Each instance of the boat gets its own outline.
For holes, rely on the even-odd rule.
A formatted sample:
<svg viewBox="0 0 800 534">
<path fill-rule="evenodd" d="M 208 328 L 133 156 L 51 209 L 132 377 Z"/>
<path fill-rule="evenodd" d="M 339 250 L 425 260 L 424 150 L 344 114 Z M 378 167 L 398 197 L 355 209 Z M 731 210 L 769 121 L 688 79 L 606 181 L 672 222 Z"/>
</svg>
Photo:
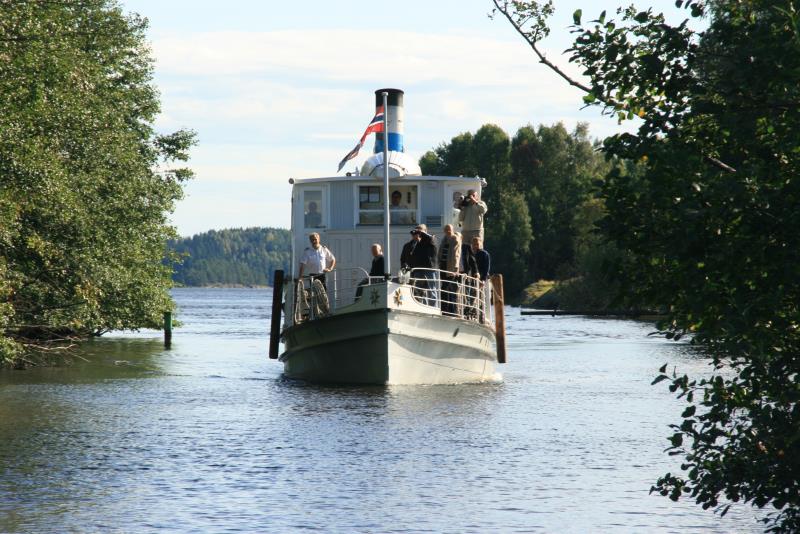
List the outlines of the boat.
<svg viewBox="0 0 800 534">
<path fill-rule="evenodd" d="M 343 175 L 318 178 L 292 178 L 291 215 L 292 250 L 291 273 L 275 272 L 269 357 L 284 363 L 284 377 L 318 383 L 392 385 L 409 384 L 446 384 L 497 381 L 496 363 L 505 363 L 502 275 L 494 275 L 486 281 L 460 274 L 455 281 L 443 282 L 443 273 L 436 269 L 401 270 L 400 251 L 415 227 L 424 222 L 430 233 L 440 235 L 446 223 L 457 227 L 457 201 L 471 189 L 480 192 L 486 182 L 480 177 L 423 176 L 416 161 L 404 152 L 404 92 L 398 89 L 376 90 L 376 117 L 383 117 L 383 130 L 375 135 L 374 153 L 356 170 Z M 336 257 L 335 268 L 321 277 L 299 276 L 299 257 L 314 232 Z M 369 276 L 372 243 L 383 246 L 386 270 L 383 276 Z M 393 206 L 387 205 L 391 190 Z"/>
</svg>

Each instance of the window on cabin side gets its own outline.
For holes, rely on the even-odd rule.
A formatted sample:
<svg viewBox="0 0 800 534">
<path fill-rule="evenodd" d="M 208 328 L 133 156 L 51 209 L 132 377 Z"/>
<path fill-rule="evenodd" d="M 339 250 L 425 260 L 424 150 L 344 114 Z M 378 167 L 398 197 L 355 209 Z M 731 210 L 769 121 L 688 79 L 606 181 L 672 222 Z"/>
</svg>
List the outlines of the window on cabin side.
<svg viewBox="0 0 800 534">
<path fill-rule="evenodd" d="M 390 220 L 392 225 L 417 225 L 417 212 L 418 198 L 416 185 L 392 185 L 390 189 Z M 359 215 L 358 220 L 360 225 L 383 225 L 384 207 L 383 198 L 383 186 L 359 186 Z"/>
</svg>

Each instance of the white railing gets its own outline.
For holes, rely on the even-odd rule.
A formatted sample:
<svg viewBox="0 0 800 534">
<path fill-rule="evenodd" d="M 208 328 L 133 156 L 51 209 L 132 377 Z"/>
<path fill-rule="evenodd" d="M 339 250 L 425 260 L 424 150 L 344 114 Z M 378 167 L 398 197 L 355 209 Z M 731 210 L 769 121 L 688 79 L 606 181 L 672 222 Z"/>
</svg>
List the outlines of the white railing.
<svg viewBox="0 0 800 534">
<path fill-rule="evenodd" d="M 415 268 L 410 273 L 409 284 L 414 286 L 413 294 L 414 300 L 423 305 L 439 309 L 443 315 L 456 317 L 484 323 L 491 323 L 491 316 L 489 310 L 486 284 L 477 277 L 435 269 Z"/>
<path fill-rule="evenodd" d="M 329 292 L 332 297 L 333 306 L 332 310 L 351 304 L 357 300 L 363 292 L 364 287 L 375 283 L 384 281 L 383 276 L 377 277 L 370 277 L 367 271 L 361 268 L 351 268 L 353 269 L 334 270 L 328 274 L 328 279 L 333 285 Z"/>
<path fill-rule="evenodd" d="M 410 271 L 404 271 L 391 281 L 412 286 L 413 300 L 421 305 L 440 311 L 442 315 L 484 323 L 491 323 L 489 291 L 485 283 L 476 277 L 434 269 L 414 269 Z M 313 275 L 294 280 L 287 288 L 293 293 L 289 298 L 292 322 L 299 323 L 324 317 L 345 306 L 352 304 L 367 295 L 366 288 L 372 285 L 385 283 L 385 277 L 370 277 L 365 269 L 356 268 L 352 269 L 335 270 L 324 275 Z"/>
</svg>

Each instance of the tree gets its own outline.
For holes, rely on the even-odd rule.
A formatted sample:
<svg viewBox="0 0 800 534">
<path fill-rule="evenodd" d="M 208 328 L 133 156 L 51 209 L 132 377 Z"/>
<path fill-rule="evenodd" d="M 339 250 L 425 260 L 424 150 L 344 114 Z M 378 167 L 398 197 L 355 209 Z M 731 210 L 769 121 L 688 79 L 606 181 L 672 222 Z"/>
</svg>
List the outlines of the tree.
<svg viewBox="0 0 800 534">
<path fill-rule="evenodd" d="M 572 134 L 560 123 L 552 126 L 540 125 L 537 131 L 529 125 L 519 129 L 511 143 L 512 181 L 514 187 L 525 195 L 534 224 L 535 237 L 529 257 L 529 272 L 537 279 L 567 278 L 574 275 L 577 234 L 588 230 L 577 226 L 582 220 L 576 217 L 577 210 L 593 196 L 592 182 L 601 178 L 606 167 L 603 156 L 596 151 L 588 135 L 588 127 L 584 124 L 578 124 Z"/>
<path fill-rule="evenodd" d="M 707 30 L 693 32 L 685 22 L 673 27 L 654 11 L 618 10 L 619 20 L 608 19 L 605 12 L 584 29 L 580 11 L 576 12 L 571 60 L 581 65 L 590 83 L 569 82 L 586 91 L 584 101 L 615 115 L 620 121 L 641 118 L 638 132 L 606 138 L 603 149 L 608 155 L 641 163 L 642 173 L 625 174 L 616 166 L 604 182 L 602 193 L 608 211 L 601 228 L 630 259 L 624 271 L 626 298 L 668 304 L 670 316 L 658 326 L 671 339 L 691 334 L 691 341 L 709 350 L 714 376 L 696 380 L 663 367 L 655 382 L 670 380 L 670 389 L 688 402 L 680 424 L 673 425 L 670 453 L 684 457 L 683 474 L 665 474 L 652 489 L 675 500 L 686 494 L 705 508 L 728 511 L 722 499 L 776 508 L 767 520 L 770 532 L 800 531 L 800 249 L 799 173 L 800 161 L 800 33 L 795 0 L 713 0 L 706 2 L 678 0 L 695 17 L 708 16 Z M 539 52 L 537 44 L 546 34 L 546 18 L 552 10 L 552 3 L 494 1 L 498 12 L 504 14 L 543 61 L 570 79 Z"/>
<path fill-rule="evenodd" d="M 472 143 L 472 159 L 477 175 L 491 180 L 485 194 L 487 201 L 494 200 L 491 195 L 495 195 L 499 198 L 502 191 L 508 190 L 510 185 L 509 180 L 511 171 L 510 156 L 510 141 L 507 133 L 498 126 L 493 124 L 485 124 L 476 131 Z"/>
<path fill-rule="evenodd" d="M 494 212 L 493 217 L 486 227 L 486 240 L 492 252 L 492 271 L 502 273 L 504 277 L 505 291 L 510 295 L 519 295 L 529 283 L 529 275 L 527 266 L 531 243 L 534 239 L 530 216 L 524 195 L 515 191 L 501 191 L 497 196 L 493 208 Z"/>
<path fill-rule="evenodd" d="M 424 154 L 420 161 L 421 170 L 423 174 L 437 176 L 474 176 L 478 174 L 473 155 L 473 135 L 467 131 L 451 139 L 450 143 L 443 143 L 435 149 Z"/>
<path fill-rule="evenodd" d="M 162 312 L 173 307 L 169 295 L 171 265 L 162 263 L 166 240 L 175 234 L 165 218 L 182 194 L 182 183 L 192 176 L 187 168 L 170 168 L 172 163 L 185 161 L 195 136 L 187 130 L 158 136 L 151 126 L 159 109 L 158 94 L 152 83 L 152 61 L 145 39 L 146 21 L 135 15 L 125 16 L 115 0 L 85 0 L 70 2 L 35 0 L 20 2 L 2 0 L 0 25 L 0 139 L 0 291 L 7 295 L 0 310 L 0 359 L 18 356 L 23 348 L 42 347 L 41 341 L 99 334 L 109 330 L 159 326 Z"/>
</svg>

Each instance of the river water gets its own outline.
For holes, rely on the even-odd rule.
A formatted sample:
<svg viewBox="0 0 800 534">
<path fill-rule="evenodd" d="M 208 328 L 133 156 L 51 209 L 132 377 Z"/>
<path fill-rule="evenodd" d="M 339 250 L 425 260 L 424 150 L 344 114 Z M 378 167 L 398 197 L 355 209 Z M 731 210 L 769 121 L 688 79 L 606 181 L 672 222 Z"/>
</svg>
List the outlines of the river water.
<svg viewBox="0 0 800 534">
<path fill-rule="evenodd" d="M 164 350 L 159 332 L 111 335 L 93 341 L 80 351 L 82 359 L 67 367 L 0 372 L 0 532 L 519 532 L 762 532 L 753 509 L 735 506 L 723 519 L 688 502 L 677 503 L 647 492 L 659 475 L 678 468 L 679 460 L 665 455 L 669 423 L 677 422 L 682 406 L 662 385 L 649 385 L 660 366 L 667 362 L 691 374 L 707 373 L 707 363 L 687 346 L 647 336 L 652 326 L 631 321 L 559 317 L 523 317 L 513 308 L 507 311 L 509 363 L 500 367 L 502 382 L 479 385 L 399 387 L 318 387 L 281 379 L 282 364 L 267 359 L 270 289 L 175 289 L 182 327 L 175 329 L 172 350 Z"/>
</svg>

